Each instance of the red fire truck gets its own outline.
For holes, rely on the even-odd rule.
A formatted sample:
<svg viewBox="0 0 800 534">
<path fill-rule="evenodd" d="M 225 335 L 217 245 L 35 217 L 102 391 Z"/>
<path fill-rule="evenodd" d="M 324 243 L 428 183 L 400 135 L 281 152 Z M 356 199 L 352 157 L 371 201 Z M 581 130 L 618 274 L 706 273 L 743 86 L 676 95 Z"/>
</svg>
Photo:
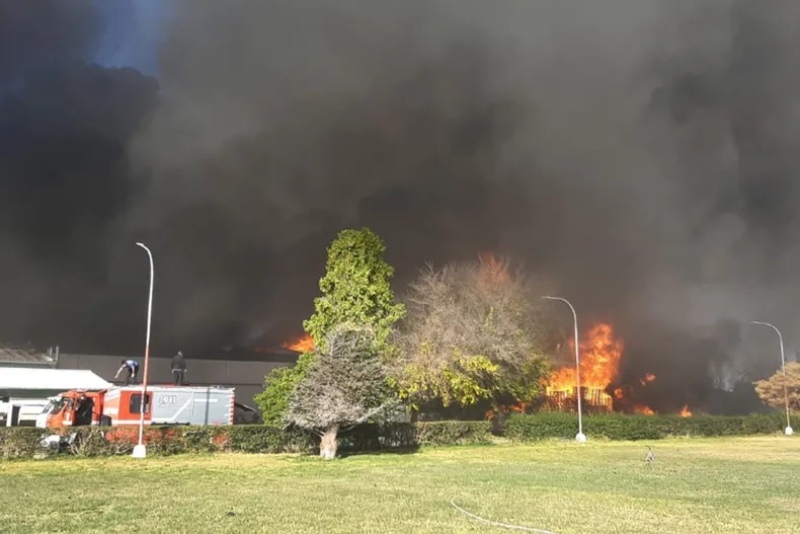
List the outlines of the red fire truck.
<svg viewBox="0 0 800 534">
<path fill-rule="evenodd" d="M 142 386 L 121 386 L 98 391 L 71 390 L 50 399 L 37 420 L 36 426 L 42 428 L 58 428 L 93 425 L 106 426 L 116 426 L 139 425 L 141 417 Z M 149 425 L 167 424 L 176 425 L 230 425 L 234 424 L 235 398 L 233 388 L 216 387 L 174 386 L 156 385 L 147 388 L 144 415 L 144 424 Z"/>
</svg>

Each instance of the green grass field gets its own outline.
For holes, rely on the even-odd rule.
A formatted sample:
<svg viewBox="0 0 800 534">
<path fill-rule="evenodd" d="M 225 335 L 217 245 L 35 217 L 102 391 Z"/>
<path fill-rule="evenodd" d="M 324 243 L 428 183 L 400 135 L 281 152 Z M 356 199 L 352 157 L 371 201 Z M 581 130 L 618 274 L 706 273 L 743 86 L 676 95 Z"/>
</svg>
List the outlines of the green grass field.
<svg viewBox="0 0 800 534">
<path fill-rule="evenodd" d="M 324 463 L 315 458 L 283 455 L 251 455 L 183 456 L 137 460 L 128 457 L 1 462 L 0 532 L 8 534 L 117 532 L 212 533 L 254 533 L 366 532 L 387 533 L 512 532 L 476 522 L 451 507 L 451 498 L 468 510 L 492 520 L 549 530 L 557 534 L 631 533 L 800 533 L 800 438 L 777 437 L 667 440 L 654 442 L 655 464 L 645 466 L 645 443 L 591 442 L 584 445 L 565 443 L 431 449 L 412 454 L 357 455 Z"/>
</svg>

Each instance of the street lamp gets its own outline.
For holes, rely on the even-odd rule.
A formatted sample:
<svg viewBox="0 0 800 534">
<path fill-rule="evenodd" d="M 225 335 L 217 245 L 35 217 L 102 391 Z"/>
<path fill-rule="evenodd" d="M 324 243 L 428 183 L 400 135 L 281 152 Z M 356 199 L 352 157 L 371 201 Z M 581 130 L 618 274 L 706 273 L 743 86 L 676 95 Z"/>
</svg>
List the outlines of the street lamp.
<svg viewBox="0 0 800 534">
<path fill-rule="evenodd" d="M 147 384 L 149 368 L 150 337 L 152 310 L 153 289 L 154 275 L 153 259 L 151 251 L 143 244 L 137 241 L 136 245 L 147 251 L 150 265 L 150 279 L 148 308 L 146 342 L 144 362 L 141 402 L 139 407 L 140 413 L 138 443 L 133 450 L 132 456 L 136 458 L 142 458 L 146 457 L 146 447 L 143 442 L 144 424 L 144 418 L 145 410 L 148 405 L 146 401 Z"/>
<path fill-rule="evenodd" d="M 580 367 L 579 342 L 577 316 L 576 312 L 572 304 L 564 298 L 551 296 L 544 296 L 543 299 L 550 300 L 555 300 L 563 302 L 568 305 L 572 312 L 574 325 L 574 345 L 576 365 L 577 399 L 578 420 L 579 428 L 576 437 L 576 441 L 583 444 L 587 439 L 582 429 L 582 396 L 580 376 Z"/>
<path fill-rule="evenodd" d="M 790 437 L 793 433 L 793 429 L 790 425 L 790 420 L 789 401 L 787 385 L 787 378 L 785 366 L 785 359 L 783 339 L 781 333 L 777 327 L 770 323 L 758 321 L 751 321 L 751 324 L 766 326 L 772 328 L 777 334 L 779 339 L 783 374 L 784 378 L 784 392 L 785 402 L 786 420 L 787 422 L 785 430 L 785 434 Z"/>
</svg>

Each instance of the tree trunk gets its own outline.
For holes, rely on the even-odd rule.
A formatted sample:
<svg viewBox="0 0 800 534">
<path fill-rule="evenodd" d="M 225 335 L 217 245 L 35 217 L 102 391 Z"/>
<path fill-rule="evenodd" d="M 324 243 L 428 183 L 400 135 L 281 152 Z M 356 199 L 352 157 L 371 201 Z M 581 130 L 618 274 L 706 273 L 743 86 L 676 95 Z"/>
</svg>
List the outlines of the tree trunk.
<svg viewBox="0 0 800 534">
<path fill-rule="evenodd" d="M 337 448 L 337 441 L 338 427 L 334 426 L 329 428 L 322 434 L 320 446 L 320 458 L 324 460 L 330 460 L 336 458 Z"/>
</svg>

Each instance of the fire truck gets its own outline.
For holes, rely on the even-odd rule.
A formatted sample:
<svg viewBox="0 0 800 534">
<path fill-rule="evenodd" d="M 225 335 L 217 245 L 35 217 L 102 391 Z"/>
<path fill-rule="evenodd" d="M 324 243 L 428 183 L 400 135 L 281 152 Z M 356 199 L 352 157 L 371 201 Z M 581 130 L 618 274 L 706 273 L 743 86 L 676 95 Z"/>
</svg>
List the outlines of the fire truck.
<svg viewBox="0 0 800 534">
<path fill-rule="evenodd" d="M 40 428 L 60 428 L 80 426 L 120 426 L 139 425 L 141 417 L 142 395 L 142 386 L 118 386 L 99 391 L 71 390 L 51 398 L 37 419 L 36 426 Z M 173 386 L 157 385 L 148 387 L 144 404 L 144 425 L 232 425 L 234 421 L 235 403 L 234 388 L 198 386 Z"/>
</svg>

